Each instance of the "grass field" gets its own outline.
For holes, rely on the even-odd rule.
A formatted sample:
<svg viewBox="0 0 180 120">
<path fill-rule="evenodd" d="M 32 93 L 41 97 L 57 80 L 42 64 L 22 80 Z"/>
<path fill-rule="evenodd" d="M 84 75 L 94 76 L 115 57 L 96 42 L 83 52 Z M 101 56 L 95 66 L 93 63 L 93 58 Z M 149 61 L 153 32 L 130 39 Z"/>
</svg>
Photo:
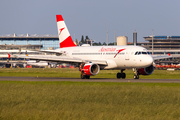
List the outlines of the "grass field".
<svg viewBox="0 0 180 120">
<path fill-rule="evenodd" d="M 180 119 L 180 83 L 111 83 L 105 82 L 101 83 L 91 82 L 51 82 L 53 81 L 45 82 L 27 82 L 23 81 L 19 82 L 15 81 L 0 81 L 0 120 L 25 120 L 23 119 L 34 120 L 54 119 L 71 120 L 130 120 L 134 119 L 141 120 L 148 119 L 146 120 L 173 119 Z M 34 77 L 71 77 L 80 78 L 80 72 L 76 69 L 41 69 L 37 68 L 31 69 L 16 69 L 0 69 L 0 76 L 11 76 Z M 170 78 L 173 79 L 179 79 L 180 71 L 155 70 L 153 74 L 148 76 L 140 76 L 140 78 L 151 79 L 149 78 L 166 79 Z M 97 76 L 92 76 L 95 78 L 116 78 L 116 74 L 118 71 L 106 71 L 101 71 Z M 133 74 L 132 70 L 126 70 L 127 78 L 133 78 Z"/>
<path fill-rule="evenodd" d="M 109 83 L 67 82 L 24 82 L 0 81 L 0 119 L 11 120 L 15 119 L 18 120 L 22 120 L 26 119 L 31 120 L 39 119 L 41 120 L 48 119 L 57 120 L 59 119 L 66 120 L 130 120 L 134 119 L 141 120 L 148 119 L 146 120 L 173 119 L 180 119 L 180 84 L 156 83 Z"/>
<path fill-rule="evenodd" d="M 46 69 L 40 68 L 11 68 L 7 68 L 5 69 L 0 69 L 0 76 L 13 76 L 30 77 L 61 77 L 76 78 L 80 78 L 80 72 L 78 69 L 74 69 L 62 68 L 63 69 L 55 68 L 44 68 Z M 174 71 L 160 70 L 156 70 L 152 73 L 154 74 L 143 76 L 145 75 L 140 75 L 140 79 L 175 79 L 179 79 L 180 77 L 180 70 Z M 120 71 L 118 70 L 101 70 L 98 75 L 92 76 L 90 77 L 92 78 L 116 78 L 116 73 Z M 132 70 L 125 70 L 126 76 L 126 78 L 131 79 L 133 79 L 133 76 L 134 74 Z"/>
</svg>

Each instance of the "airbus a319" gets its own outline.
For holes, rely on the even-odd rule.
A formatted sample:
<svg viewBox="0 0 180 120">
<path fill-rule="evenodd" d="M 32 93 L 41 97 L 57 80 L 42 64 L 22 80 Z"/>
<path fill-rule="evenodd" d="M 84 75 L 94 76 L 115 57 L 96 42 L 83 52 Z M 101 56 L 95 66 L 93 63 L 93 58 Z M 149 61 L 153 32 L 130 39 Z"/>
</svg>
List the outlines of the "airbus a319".
<svg viewBox="0 0 180 120">
<path fill-rule="evenodd" d="M 46 55 L 40 56 L 25 56 L 31 60 L 57 62 L 75 64 L 79 66 L 79 69 L 81 73 L 81 78 L 84 79 L 89 79 L 90 77 L 98 74 L 100 70 L 119 70 L 121 71 L 116 74 L 117 78 L 121 78 L 124 79 L 126 78 L 126 74 L 124 72 L 125 69 L 133 69 L 134 73 L 134 79 L 139 79 L 139 75 L 149 75 L 153 73 L 154 69 L 153 65 L 153 61 L 156 59 L 168 58 L 171 57 L 167 55 L 163 56 L 159 56 L 153 57 L 148 51 L 148 50 L 142 47 L 138 46 L 133 46 L 129 45 L 125 46 L 84 46 L 76 46 L 73 41 L 68 30 L 63 18 L 61 15 L 56 15 L 57 24 L 59 39 L 60 48 L 55 50 L 47 51 L 39 51 L 42 52 L 56 53 L 56 56 L 50 56 Z M 21 55 L 22 56 L 15 56 L 18 57 L 26 57 Z"/>
</svg>

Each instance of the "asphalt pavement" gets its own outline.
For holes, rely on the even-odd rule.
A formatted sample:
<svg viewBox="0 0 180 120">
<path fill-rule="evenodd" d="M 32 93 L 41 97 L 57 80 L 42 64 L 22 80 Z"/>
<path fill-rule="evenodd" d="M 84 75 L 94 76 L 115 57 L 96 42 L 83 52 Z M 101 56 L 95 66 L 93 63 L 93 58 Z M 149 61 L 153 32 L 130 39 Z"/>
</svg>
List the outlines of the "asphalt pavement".
<svg viewBox="0 0 180 120">
<path fill-rule="evenodd" d="M 74 78 L 55 78 L 39 77 L 0 77 L 0 81 L 66 81 L 81 82 L 133 82 L 148 83 L 180 83 L 180 79 L 113 79 L 95 78 L 86 79 Z"/>
</svg>

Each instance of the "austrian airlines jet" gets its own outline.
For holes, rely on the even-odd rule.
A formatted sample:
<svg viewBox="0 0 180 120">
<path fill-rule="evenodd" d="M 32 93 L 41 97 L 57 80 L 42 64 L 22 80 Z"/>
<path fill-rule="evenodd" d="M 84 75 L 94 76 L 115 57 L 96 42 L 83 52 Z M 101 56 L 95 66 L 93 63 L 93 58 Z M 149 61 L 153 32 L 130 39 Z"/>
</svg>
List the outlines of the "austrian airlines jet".
<svg viewBox="0 0 180 120">
<path fill-rule="evenodd" d="M 100 70 L 119 70 L 121 71 L 117 73 L 117 78 L 126 78 L 126 74 L 123 71 L 126 69 L 133 69 L 135 74 L 134 75 L 134 79 L 139 79 L 139 75 L 149 75 L 153 73 L 154 69 L 153 64 L 153 60 L 158 59 L 167 58 L 171 56 L 158 56 L 153 58 L 149 53 L 148 50 L 142 47 L 138 46 L 129 46 L 131 45 L 125 46 L 85 46 L 87 47 L 80 46 L 80 47 L 75 45 L 72 39 L 64 21 L 61 15 L 56 15 L 58 32 L 60 45 L 60 49 L 58 49 L 51 51 L 42 51 L 40 52 L 45 52 L 56 53 L 56 56 L 46 56 L 48 55 L 40 56 L 28 56 L 29 59 L 39 61 L 49 61 L 66 63 L 75 64 L 79 66 L 79 69 L 81 73 L 81 78 L 84 79 L 88 79 L 91 77 L 90 76 L 98 74 Z M 23 56 L 19 56 L 17 57 L 21 57 Z"/>
</svg>

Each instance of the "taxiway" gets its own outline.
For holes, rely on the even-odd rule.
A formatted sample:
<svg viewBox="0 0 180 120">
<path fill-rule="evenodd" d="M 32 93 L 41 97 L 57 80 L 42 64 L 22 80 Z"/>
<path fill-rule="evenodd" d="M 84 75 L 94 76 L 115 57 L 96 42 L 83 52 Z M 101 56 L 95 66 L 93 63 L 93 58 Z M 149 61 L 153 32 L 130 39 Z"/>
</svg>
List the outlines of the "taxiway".
<svg viewBox="0 0 180 120">
<path fill-rule="evenodd" d="M 180 79 L 114 79 L 98 78 L 85 79 L 73 78 L 54 78 L 38 77 L 0 77 L 0 81 L 65 81 L 80 82 L 134 82 L 149 83 L 180 83 Z"/>
</svg>

